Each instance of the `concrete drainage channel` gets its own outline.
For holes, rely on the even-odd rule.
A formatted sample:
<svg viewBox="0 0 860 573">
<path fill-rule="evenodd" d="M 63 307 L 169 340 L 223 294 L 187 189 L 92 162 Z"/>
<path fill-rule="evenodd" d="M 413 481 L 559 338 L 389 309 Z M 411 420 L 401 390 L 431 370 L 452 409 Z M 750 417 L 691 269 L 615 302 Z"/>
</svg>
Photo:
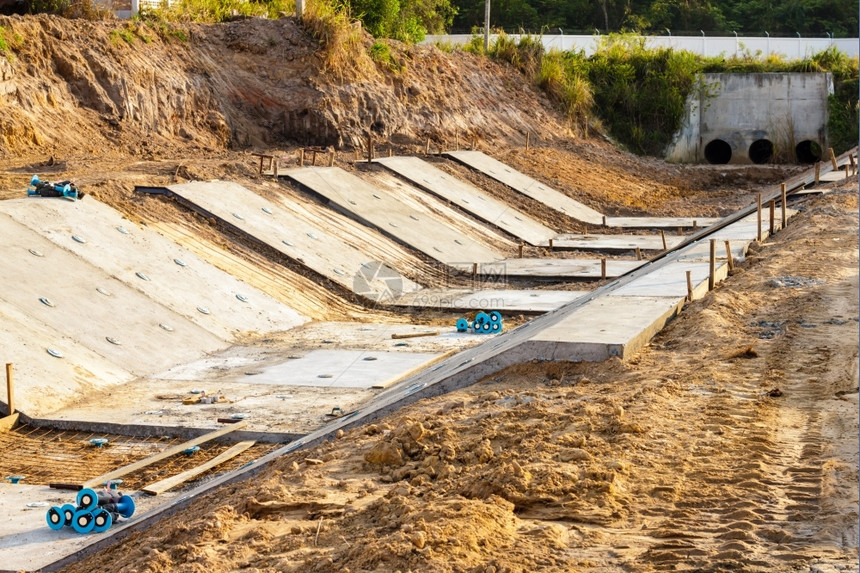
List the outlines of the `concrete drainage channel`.
<svg viewBox="0 0 860 573">
<path fill-rule="evenodd" d="M 215 479 L 164 505 L 111 529 L 108 534 L 77 551 L 41 568 L 46 571 L 57 570 L 107 548 L 132 534 L 184 509 L 200 497 L 222 486 L 251 478 L 280 456 L 332 439 L 337 431 L 353 428 L 383 417 L 421 399 L 445 394 L 468 386 L 508 366 L 536 359 L 567 361 L 602 360 L 609 356 L 630 357 L 681 310 L 687 298 L 701 298 L 720 280 L 725 277 L 733 260 L 744 255 L 749 244 L 782 227 L 793 213 L 784 207 L 786 198 L 812 182 L 809 175 L 790 181 L 782 191 L 764 196 L 759 204 L 746 208 L 695 234 L 672 250 L 663 253 L 643 266 L 559 308 L 536 318 L 520 327 L 499 335 L 486 343 L 465 350 L 399 382 L 359 409 L 336 418 L 329 424 L 265 455 L 240 469 Z M 581 334 L 583 321 L 592 318 L 596 308 L 603 326 L 590 329 L 596 335 L 589 339 Z M 782 206 L 769 221 L 761 206 L 773 202 Z M 726 247 L 725 255 L 717 256 L 717 245 Z"/>
</svg>

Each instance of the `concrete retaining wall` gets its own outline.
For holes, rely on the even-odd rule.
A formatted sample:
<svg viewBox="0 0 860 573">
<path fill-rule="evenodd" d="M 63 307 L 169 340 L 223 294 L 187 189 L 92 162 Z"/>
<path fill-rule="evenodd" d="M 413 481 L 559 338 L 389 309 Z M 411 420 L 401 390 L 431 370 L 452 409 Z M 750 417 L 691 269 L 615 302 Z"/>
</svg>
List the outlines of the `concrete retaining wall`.
<svg viewBox="0 0 860 573">
<path fill-rule="evenodd" d="M 828 118 L 827 98 L 833 91 L 832 75 L 823 73 L 760 73 L 756 74 L 705 74 L 702 79 L 702 88 L 693 92 L 687 102 L 687 114 L 684 124 L 667 151 L 666 159 L 677 162 L 705 162 L 715 164 L 729 163 L 734 164 L 769 163 L 778 160 L 805 163 L 817 161 L 829 146 L 826 127 Z"/>
</svg>

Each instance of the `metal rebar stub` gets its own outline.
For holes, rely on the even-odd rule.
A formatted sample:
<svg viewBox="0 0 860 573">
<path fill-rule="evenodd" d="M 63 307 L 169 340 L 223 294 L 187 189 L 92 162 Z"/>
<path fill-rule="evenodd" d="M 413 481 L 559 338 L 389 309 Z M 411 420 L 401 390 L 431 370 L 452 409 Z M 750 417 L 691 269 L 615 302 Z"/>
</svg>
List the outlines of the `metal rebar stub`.
<svg viewBox="0 0 860 573">
<path fill-rule="evenodd" d="M 119 227 L 116 227 L 116 230 L 122 234 L 123 234 L 127 235 L 131 233 L 128 230 L 121 226 L 117 226 Z"/>
<path fill-rule="evenodd" d="M 286 245 L 291 247 L 294 246 L 290 241 L 286 240 L 282 240 L 282 243 Z"/>
<path fill-rule="evenodd" d="M 232 213 L 232 215 L 236 218 L 240 220 L 244 220 L 244 217 L 241 215 L 237 213 Z"/>
<path fill-rule="evenodd" d="M 248 302 L 248 298 L 241 294 L 237 294 L 235 295 L 238 300 L 242 302 Z"/>
<path fill-rule="evenodd" d="M 83 244 L 87 242 L 88 241 L 84 238 L 80 236 L 76 235 L 72 235 L 72 239 L 77 242 Z"/>
<path fill-rule="evenodd" d="M 109 336 L 107 336 L 106 339 L 109 343 L 120 346 L 121 344 L 122 346 L 121 342 L 114 338 Z"/>
<path fill-rule="evenodd" d="M 176 258 L 172 260 L 174 261 L 174 263 L 181 267 L 185 267 L 187 266 L 185 262 L 183 260 Z"/>
<path fill-rule="evenodd" d="M 150 281 L 150 279 L 148 276 L 141 272 L 136 272 L 135 274 L 141 279 L 145 281 Z"/>
<path fill-rule="evenodd" d="M 55 304 L 49 299 L 44 297 L 40 297 L 39 300 L 41 303 L 49 307 L 55 307 Z"/>
<path fill-rule="evenodd" d="M 46 348 L 46 350 L 50 355 L 55 357 L 58 358 L 63 358 L 63 354 L 59 351 L 55 349 L 51 348 Z"/>
<path fill-rule="evenodd" d="M 101 287 L 97 287 L 96 291 L 101 294 L 105 296 L 111 296 L 111 293 L 105 289 Z"/>
<path fill-rule="evenodd" d="M 170 326 L 166 324 L 162 323 L 159 323 L 159 327 L 168 332 L 174 332 L 174 329 Z"/>
<path fill-rule="evenodd" d="M 33 255 L 39 257 L 44 257 L 43 253 L 35 249 L 31 249 L 33 248 L 27 250 Z"/>
<path fill-rule="evenodd" d="M 207 315 L 211 314 L 208 308 L 199 306 L 198 305 L 197 310 L 201 313 Z"/>
<path fill-rule="evenodd" d="M 273 213 L 270 209 L 266 207 L 262 207 L 262 211 L 268 214 L 272 215 Z"/>
</svg>

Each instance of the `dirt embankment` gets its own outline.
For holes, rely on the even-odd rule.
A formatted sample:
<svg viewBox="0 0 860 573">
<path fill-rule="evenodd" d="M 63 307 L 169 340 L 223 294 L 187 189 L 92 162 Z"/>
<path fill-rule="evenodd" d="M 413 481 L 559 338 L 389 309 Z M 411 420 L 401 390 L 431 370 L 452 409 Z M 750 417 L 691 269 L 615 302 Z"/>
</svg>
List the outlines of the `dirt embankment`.
<svg viewBox="0 0 860 573">
<path fill-rule="evenodd" d="M 426 139 L 501 140 L 533 130 L 553 139 L 566 133 L 563 122 L 516 71 L 466 53 L 444 54 L 434 47 L 394 47 L 394 55 L 403 65 L 398 72 L 383 64 L 367 67 L 362 78 L 345 83 L 322 72 L 318 43 L 291 17 L 273 21 L 255 19 L 214 26 L 188 26 L 179 34 L 161 34 L 141 23 L 71 21 L 45 16 L 0 18 L 9 50 L 0 63 L 0 156 L 9 157 L 35 152 L 48 156 L 125 154 L 149 160 L 183 148 L 201 153 L 248 146 L 277 147 L 289 142 L 305 145 L 363 146 L 371 128 L 378 142 L 424 145 Z"/>
</svg>

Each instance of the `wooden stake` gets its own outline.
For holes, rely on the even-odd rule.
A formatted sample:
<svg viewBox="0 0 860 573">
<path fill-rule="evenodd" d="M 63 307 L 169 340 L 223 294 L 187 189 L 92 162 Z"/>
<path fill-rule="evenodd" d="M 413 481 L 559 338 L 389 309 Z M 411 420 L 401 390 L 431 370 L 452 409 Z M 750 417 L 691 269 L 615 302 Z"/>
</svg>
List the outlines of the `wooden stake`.
<svg viewBox="0 0 860 573">
<path fill-rule="evenodd" d="M 832 147 L 829 150 L 830 158 L 833 170 L 838 170 L 838 166 L 835 153 Z"/>
<path fill-rule="evenodd" d="M 273 175 L 274 179 L 278 179 L 278 159 L 273 157 L 272 162 Z"/>
<path fill-rule="evenodd" d="M 332 148 L 329 153 L 329 157 L 328 166 L 331 167 L 334 165 L 335 156 L 335 152 Z"/>
<path fill-rule="evenodd" d="M 549 250 L 552 251 L 553 249 L 553 240 L 551 237 L 549 240 Z"/>
<path fill-rule="evenodd" d="M 427 138 L 425 150 L 425 155 L 429 155 L 430 153 L 430 138 Z"/>
<path fill-rule="evenodd" d="M 393 157 L 393 148 L 389 147 L 389 151 L 388 155 L 389 157 Z"/>
<path fill-rule="evenodd" d="M 851 172 L 852 174 L 856 173 L 856 166 L 854 156 L 853 154 L 849 154 L 849 161 Z"/>
<path fill-rule="evenodd" d="M 716 254 L 716 239 L 710 239 L 710 245 L 709 268 L 709 278 L 708 283 L 709 287 L 709 291 L 714 289 L 715 284 Z"/>
<path fill-rule="evenodd" d="M 455 148 L 458 152 L 460 148 L 459 139 L 459 131 L 456 132 L 455 144 Z"/>
<path fill-rule="evenodd" d="M 606 227 L 607 225 L 607 218 L 604 214 L 602 217 L 602 223 L 603 227 Z"/>
<path fill-rule="evenodd" d="M 317 155 L 317 150 L 313 149 L 315 150 L 312 150 L 312 166 L 315 166 L 315 163 Z"/>
<path fill-rule="evenodd" d="M 526 151 L 528 151 L 530 146 L 530 132 L 527 132 L 526 143 Z"/>
<path fill-rule="evenodd" d="M 816 162 L 815 166 L 814 175 L 814 182 L 816 186 L 819 184 L 820 180 L 821 162 Z"/>
<path fill-rule="evenodd" d="M 762 243 L 762 198 L 761 193 L 757 193 L 757 242 Z"/>
<path fill-rule="evenodd" d="M 786 184 L 782 182 L 781 189 L 781 213 L 782 221 L 781 228 L 784 229 L 787 223 L 787 199 Z"/>
<path fill-rule="evenodd" d="M 693 230 L 695 231 L 697 228 L 697 220 L 693 220 Z"/>
<path fill-rule="evenodd" d="M 660 233 L 660 234 L 662 242 L 662 247 L 664 251 L 667 250 L 667 243 L 664 232 L 661 228 Z"/>
<path fill-rule="evenodd" d="M 693 289 L 691 277 L 691 271 L 687 270 L 686 272 L 687 292 L 687 298 L 688 302 L 693 302 Z"/>
<path fill-rule="evenodd" d="M 298 163 L 300 167 L 305 165 L 304 164 L 304 150 L 303 148 L 299 150 L 299 156 Z"/>
<path fill-rule="evenodd" d="M 769 235 L 772 236 L 775 231 L 775 199 L 772 199 L 769 203 Z"/>
<path fill-rule="evenodd" d="M 373 159 L 373 137 L 372 132 L 368 132 L 368 163 L 371 163 Z"/>
<path fill-rule="evenodd" d="M 734 271 L 734 265 L 730 242 L 729 240 L 724 241 L 725 245 L 726 253 L 728 263 L 729 271 Z"/>
<path fill-rule="evenodd" d="M 606 259 L 602 257 L 601 262 L 601 279 L 605 280 L 607 276 L 606 269 Z"/>
<path fill-rule="evenodd" d="M 358 161 L 360 157 L 360 156 L 358 148 L 356 148 L 354 149 L 355 157 L 355 161 Z"/>
<path fill-rule="evenodd" d="M 473 262 L 472 275 L 473 283 L 477 281 L 478 269 L 478 264 L 476 261 L 474 264 Z"/>
<path fill-rule="evenodd" d="M 642 260 L 642 253 L 640 247 L 636 246 L 638 247 L 635 247 L 635 252 L 637 260 Z"/>
<path fill-rule="evenodd" d="M 7 393 L 7 400 L 8 410 L 7 415 L 10 416 L 15 413 L 14 404 L 13 372 L 13 363 L 6 363 L 6 371 Z"/>
<path fill-rule="evenodd" d="M 519 258 L 521 259 L 523 258 L 524 246 L 521 242 L 519 245 Z"/>
<path fill-rule="evenodd" d="M 477 150 L 477 136 L 473 137 L 472 145 L 472 149 L 475 150 Z"/>
</svg>

